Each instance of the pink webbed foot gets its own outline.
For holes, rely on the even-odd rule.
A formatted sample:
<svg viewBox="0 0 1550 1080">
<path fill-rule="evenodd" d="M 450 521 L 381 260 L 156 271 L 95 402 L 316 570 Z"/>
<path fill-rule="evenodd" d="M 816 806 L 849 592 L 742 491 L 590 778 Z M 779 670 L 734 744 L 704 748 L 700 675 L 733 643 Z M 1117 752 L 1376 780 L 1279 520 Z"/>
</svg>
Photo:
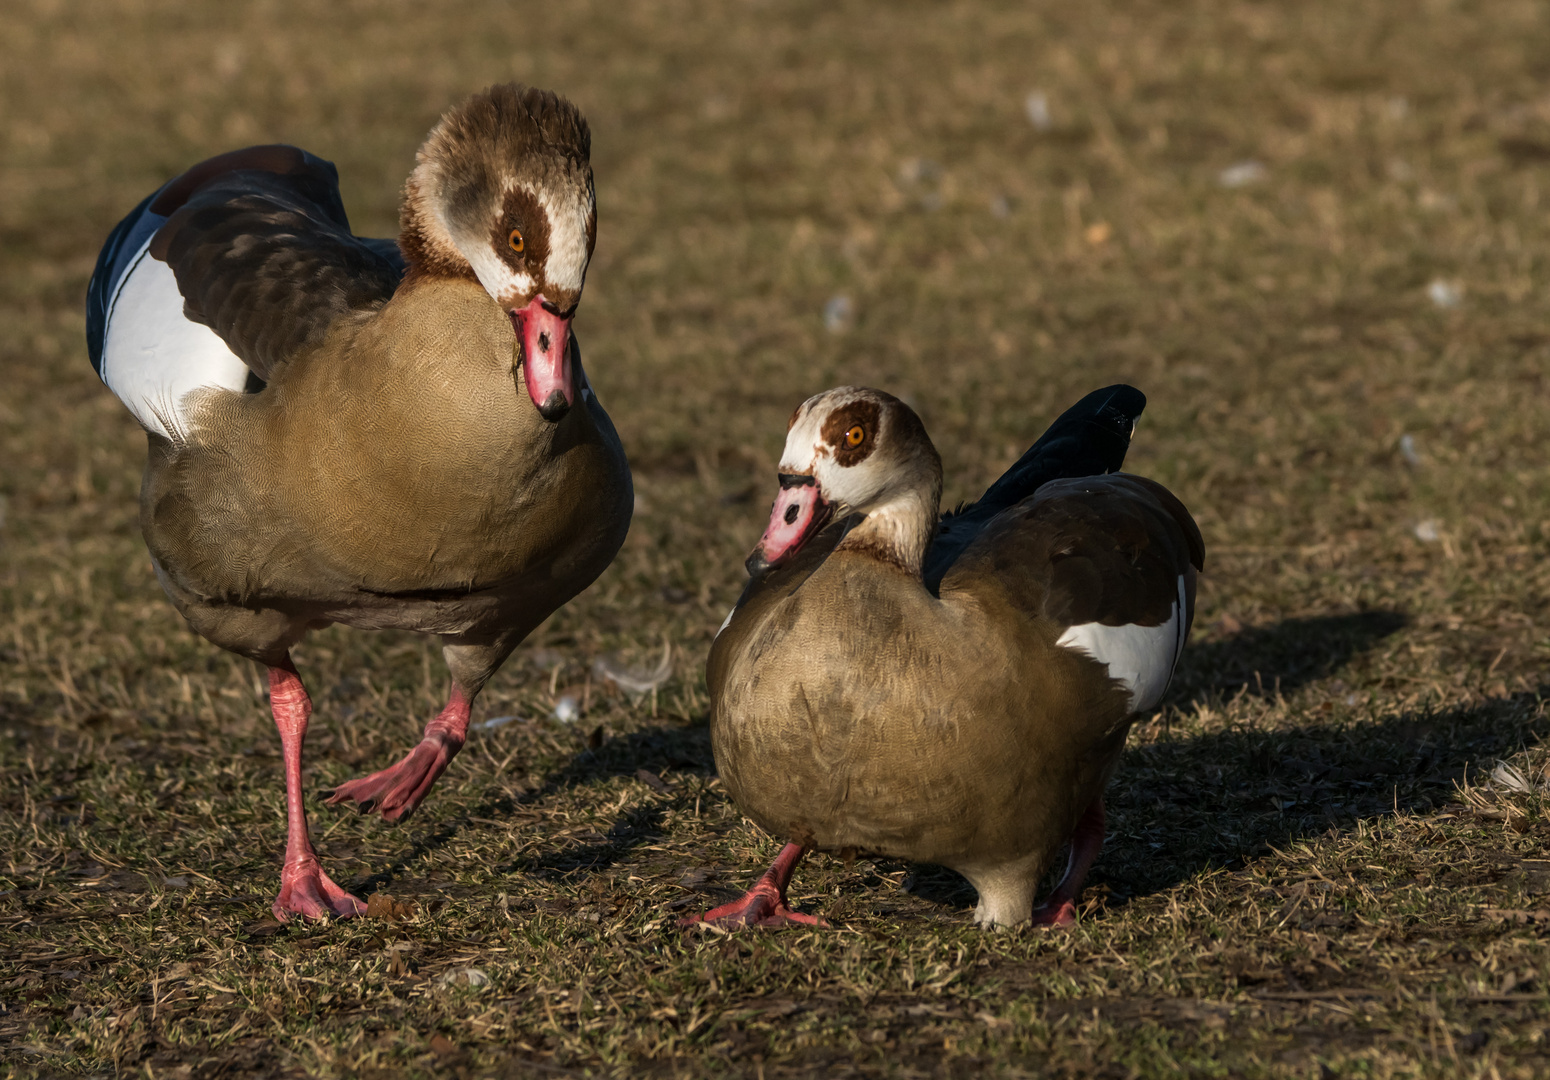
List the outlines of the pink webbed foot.
<svg viewBox="0 0 1550 1080">
<path fill-rule="evenodd" d="M 1058 900 L 1053 899 L 1036 907 L 1032 912 L 1031 926 L 1058 927 L 1068 927 L 1075 924 L 1077 917 L 1077 908 L 1073 901 L 1064 899 Z"/>
<path fill-rule="evenodd" d="M 792 924 L 828 928 L 829 924 L 819 918 L 792 910 L 786 903 L 785 893 L 794 869 L 805 853 L 798 844 L 787 844 L 771 867 L 744 897 L 700 915 L 679 921 L 684 927 L 708 923 L 727 928 L 754 926 L 775 927 Z"/>
<path fill-rule="evenodd" d="M 327 803 L 334 806 L 351 799 L 356 802 L 361 813 L 379 812 L 387 821 L 405 820 L 426 797 L 434 783 L 461 749 L 466 739 L 471 703 L 459 687 L 455 685 L 449 703 L 441 713 L 426 726 L 422 741 L 403 759 L 392 767 L 346 783 L 325 794 Z"/>
<path fill-rule="evenodd" d="M 753 926 L 774 927 L 791 924 L 798 924 L 828 929 L 829 924 L 817 917 L 793 910 L 771 890 L 766 891 L 757 886 L 741 899 L 713 909 L 701 915 L 682 920 L 680 925 L 689 926 L 707 923 L 729 928 Z"/>
<path fill-rule="evenodd" d="M 337 885 L 322 869 L 316 858 L 306 858 L 287 864 L 282 871 L 281 891 L 271 907 L 276 919 L 285 923 L 294 914 L 313 919 L 354 916 L 366 913 L 366 904 Z"/>
<path fill-rule="evenodd" d="M 461 747 L 461 742 L 450 746 L 441 738 L 432 736 L 425 739 L 397 764 L 368 776 L 346 782 L 325 795 L 328 805 L 337 805 L 351 799 L 356 802 L 361 813 L 379 812 L 385 820 L 399 821 L 407 818 L 427 796 L 436 779 L 443 773 L 453 757 Z"/>
<path fill-rule="evenodd" d="M 1066 873 L 1048 898 L 1032 910 L 1031 925 L 1056 928 L 1073 926 L 1076 922 L 1078 913 L 1076 902 L 1080 895 L 1087 874 L 1101 849 L 1105 828 L 1105 811 L 1101 794 L 1085 810 L 1074 830 L 1070 841 L 1071 849 Z"/>
</svg>

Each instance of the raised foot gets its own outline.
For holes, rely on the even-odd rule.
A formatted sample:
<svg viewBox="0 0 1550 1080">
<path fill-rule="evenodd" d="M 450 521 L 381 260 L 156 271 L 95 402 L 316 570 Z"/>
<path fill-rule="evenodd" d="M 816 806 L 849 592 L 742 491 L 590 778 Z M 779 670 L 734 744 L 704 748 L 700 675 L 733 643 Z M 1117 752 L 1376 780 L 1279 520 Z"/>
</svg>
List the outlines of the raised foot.
<svg viewBox="0 0 1550 1080">
<path fill-rule="evenodd" d="M 1075 903 L 1068 899 L 1058 901 L 1053 899 L 1036 907 L 1032 912 L 1031 925 L 1038 927 L 1069 927 L 1077 922 L 1077 909 Z"/>
<path fill-rule="evenodd" d="M 361 813 L 379 812 L 384 819 L 394 821 L 405 820 L 426 797 L 435 781 L 445 770 L 449 762 L 461 747 L 461 742 L 454 746 L 446 739 L 434 736 L 425 739 L 397 764 L 365 777 L 349 781 L 324 794 L 328 805 L 336 805 L 353 799 Z"/>
<path fill-rule="evenodd" d="M 314 857 L 286 865 L 282 872 L 282 885 L 280 893 L 272 907 L 275 918 L 282 922 L 288 921 L 293 914 L 314 919 L 355 916 L 366 913 L 366 904 L 337 885 L 323 871 Z"/>
<path fill-rule="evenodd" d="M 679 925 L 685 927 L 707 923 L 730 929 L 752 926 L 769 927 L 797 924 L 829 929 L 829 924 L 817 917 L 792 910 L 774 887 L 762 881 L 741 899 L 713 909 L 701 915 L 681 920 Z"/>
</svg>

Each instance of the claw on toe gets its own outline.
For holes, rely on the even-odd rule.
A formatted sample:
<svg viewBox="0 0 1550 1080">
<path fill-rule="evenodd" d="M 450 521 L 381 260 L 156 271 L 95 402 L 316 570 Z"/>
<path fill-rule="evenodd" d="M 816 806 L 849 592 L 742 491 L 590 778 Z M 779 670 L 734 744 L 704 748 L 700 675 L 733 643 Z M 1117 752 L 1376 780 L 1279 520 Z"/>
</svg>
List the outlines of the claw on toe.
<svg viewBox="0 0 1550 1080">
<path fill-rule="evenodd" d="M 427 739 L 414 748 L 404 759 L 389 768 L 362 778 L 349 781 L 324 794 L 325 802 L 331 806 L 354 800 L 358 812 L 365 814 L 377 812 L 387 821 L 401 821 L 408 818 L 428 794 L 435 781 L 446 768 L 456 750 L 439 741 Z"/>
<path fill-rule="evenodd" d="M 679 925 L 685 927 L 708 924 L 728 929 L 734 929 L 753 926 L 771 928 L 794 924 L 828 929 L 830 924 L 820 918 L 791 909 L 782 898 L 756 888 L 739 900 L 713 909 L 701 915 L 680 920 Z"/>
<path fill-rule="evenodd" d="M 280 893 L 272 905 L 273 914 L 279 922 L 288 922 L 294 914 L 313 919 L 345 918 L 365 914 L 367 905 L 333 882 L 315 861 L 288 866 L 282 873 L 282 885 Z"/>
</svg>

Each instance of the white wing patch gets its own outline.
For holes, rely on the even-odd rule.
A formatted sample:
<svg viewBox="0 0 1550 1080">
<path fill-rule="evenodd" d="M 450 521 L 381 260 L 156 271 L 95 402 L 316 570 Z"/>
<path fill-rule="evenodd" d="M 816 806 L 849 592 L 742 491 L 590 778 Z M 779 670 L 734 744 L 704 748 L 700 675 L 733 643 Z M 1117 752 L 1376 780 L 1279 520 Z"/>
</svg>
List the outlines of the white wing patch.
<svg viewBox="0 0 1550 1080">
<path fill-rule="evenodd" d="M 1184 644 L 1186 629 L 1185 578 L 1178 578 L 1177 597 L 1169 618 L 1157 626 L 1124 625 L 1110 626 L 1095 622 L 1071 626 L 1058 639 L 1057 644 L 1079 651 L 1107 665 L 1110 677 L 1122 683 L 1130 693 L 1132 712 L 1142 712 L 1155 706 L 1165 693 Z"/>
<path fill-rule="evenodd" d="M 149 238 L 126 271 L 109 303 L 101 369 L 102 379 L 145 428 L 178 442 L 187 438 L 188 420 L 184 399 L 189 392 L 212 387 L 243 391 L 250 370 L 209 327 L 187 320 L 172 268 L 148 254 Z"/>
</svg>

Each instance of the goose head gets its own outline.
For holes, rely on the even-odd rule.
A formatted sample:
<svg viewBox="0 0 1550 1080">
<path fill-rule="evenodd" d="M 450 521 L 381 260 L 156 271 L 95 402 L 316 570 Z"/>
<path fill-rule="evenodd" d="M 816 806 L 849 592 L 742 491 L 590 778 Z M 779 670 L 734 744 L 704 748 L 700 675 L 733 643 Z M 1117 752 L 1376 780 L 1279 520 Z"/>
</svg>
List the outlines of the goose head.
<svg viewBox="0 0 1550 1080">
<path fill-rule="evenodd" d="M 871 388 L 840 387 L 809 398 L 793 413 L 778 470 L 780 489 L 772 509 L 769 524 L 746 565 L 753 575 L 790 559 L 832 516 L 859 517 L 840 547 L 861 550 L 917 574 L 937 519 L 941 493 L 941 462 L 917 414 L 897 397 Z"/>
<path fill-rule="evenodd" d="M 569 361 L 570 330 L 594 245 L 596 218 L 588 125 L 576 106 L 550 92 L 505 83 L 478 93 L 444 116 L 417 153 L 417 163 L 406 184 L 401 211 L 400 245 L 412 275 L 475 278 L 509 316 L 517 339 L 525 388 L 545 420 L 558 421 L 576 400 L 576 376 Z"/>
</svg>

